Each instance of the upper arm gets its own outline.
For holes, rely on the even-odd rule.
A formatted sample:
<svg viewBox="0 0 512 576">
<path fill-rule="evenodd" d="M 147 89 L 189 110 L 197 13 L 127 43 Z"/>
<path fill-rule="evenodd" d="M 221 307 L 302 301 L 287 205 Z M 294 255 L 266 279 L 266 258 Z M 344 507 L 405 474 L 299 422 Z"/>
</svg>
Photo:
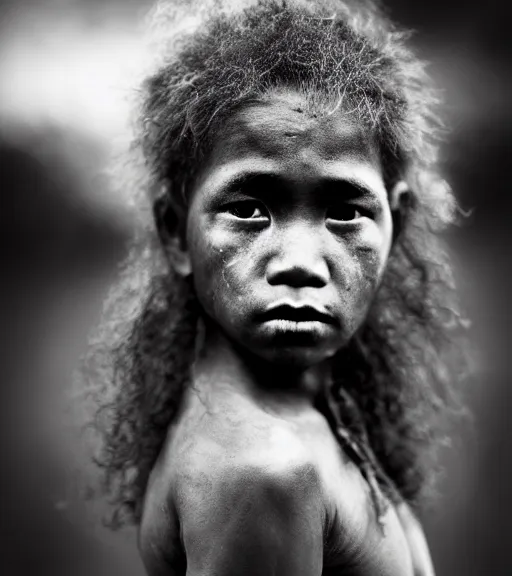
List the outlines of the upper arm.
<svg viewBox="0 0 512 576">
<path fill-rule="evenodd" d="M 138 548 L 147 574 L 153 576 L 167 576 L 184 573 L 186 564 L 180 540 L 180 529 L 177 514 L 173 504 L 172 491 L 172 478 L 157 465 L 149 481 L 144 500 L 144 504 L 138 532 Z"/>
<path fill-rule="evenodd" d="M 324 521 L 316 474 L 312 467 L 305 465 L 291 468 L 285 471 L 265 468 L 259 466 L 221 467 L 199 481 L 190 483 L 181 491 L 179 511 L 183 542 L 187 563 L 187 574 L 195 576 L 264 576 L 278 575 L 287 576 L 319 576 L 322 571 L 323 547 L 323 527 Z"/>
</svg>

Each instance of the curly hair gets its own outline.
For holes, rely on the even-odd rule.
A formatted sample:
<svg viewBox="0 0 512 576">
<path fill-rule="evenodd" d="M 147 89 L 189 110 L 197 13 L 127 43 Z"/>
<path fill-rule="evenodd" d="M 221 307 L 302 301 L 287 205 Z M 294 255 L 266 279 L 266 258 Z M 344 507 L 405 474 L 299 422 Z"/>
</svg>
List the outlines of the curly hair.
<svg viewBox="0 0 512 576">
<path fill-rule="evenodd" d="M 464 366 L 463 327 L 449 256 L 438 233 L 456 218 L 456 205 L 451 192 L 440 175 L 437 156 L 442 129 L 437 109 L 438 99 L 422 64 L 405 45 L 409 34 L 398 30 L 375 2 L 340 0 L 267 0 L 236 2 L 213 0 L 209 3 L 161 2 L 155 11 L 161 56 L 142 86 L 137 134 L 132 147 L 143 158 L 136 168 L 144 173 L 139 183 L 148 196 L 153 211 L 158 217 L 163 188 L 184 204 L 195 176 L 224 120 L 237 108 L 250 101 L 261 100 L 270 89 L 288 87 L 303 92 L 312 111 L 344 109 L 371 130 L 378 142 L 388 186 L 403 178 L 413 191 L 404 212 L 402 226 L 392 248 L 384 276 L 365 323 L 335 358 L 334 385 L 320 405 L 341 445 L 351 453 L 375 493 L 375 481 L 390 497 L 419 503 L 433 476 L 436 450 L 442 437 L 444 416 L 453 411 L 453 392 Z M 191 284 L 175 275 L 161 254 L 154 227 L 137 243 L 106 308 L 106 320 L 90 355 L 101 367 L 100 408 L 95 422 L 102 440 L 98 461 L 119 520 L 139 521 L 148 477 L 178 410 L 193 358 L 197 319 L 201 313 Z M 105 357 L 99 349 L 106 343 L 110 351 Z"/>
</svg>

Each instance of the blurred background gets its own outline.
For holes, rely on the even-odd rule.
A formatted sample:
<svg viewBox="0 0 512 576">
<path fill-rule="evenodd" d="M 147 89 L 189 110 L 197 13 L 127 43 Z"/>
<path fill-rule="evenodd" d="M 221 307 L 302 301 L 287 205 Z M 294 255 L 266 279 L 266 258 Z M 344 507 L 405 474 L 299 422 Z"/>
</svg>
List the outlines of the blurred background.
<svg viewBox="0 0 512 576">
<path fill-rule="evenodd" d="M 3 455 L 0 539 L 2 546 L 0 568 L 3 574 L 143 574 L 132 529 L 113 534 L 78 510 L 67 511 L 60 470 L 65 466 L 66 441 L 59 427 L 51 425 L 73 366 L 82 351 L 88 330 L 98 317 L 101 301 L 133 230 L 126 199 L 114 192 L 101 174 L 120 139 L 129 108 L 130 91 L 142 62 L 141 30 L 150 2 L 142 0 L 0 0 L 0 218 L 2 281 L 0 288 L 0 397 Z M 512 282 L 511 201 L 508 184 L 512 131 L 511 36 L 505 1 L 432 0 L 423 3 L 406 0 L 386 0 L 391 14 L 398 22 L 416 31 L 413 40 L 419 53 L 432 63 L 429 71 L 446 93 L 445 115 L 453 132 L 444 152 L 444 170 L 464 209 L 473 211 L 465 225 L 453 231 L 450 238 L 458 268 L 460 285 L 472 322 L 472 337 L 479 352 L 476 375 L 466 384 L 465 397 L 474 418 L 461 424 L 445 463 L 446 470 L 438 500 L 424 518 L 438 576 L 512 575 L 509 539 L 512 534 L 512 428 L 508 411 L 512 407 L 510 329 Z"/>
</svg>

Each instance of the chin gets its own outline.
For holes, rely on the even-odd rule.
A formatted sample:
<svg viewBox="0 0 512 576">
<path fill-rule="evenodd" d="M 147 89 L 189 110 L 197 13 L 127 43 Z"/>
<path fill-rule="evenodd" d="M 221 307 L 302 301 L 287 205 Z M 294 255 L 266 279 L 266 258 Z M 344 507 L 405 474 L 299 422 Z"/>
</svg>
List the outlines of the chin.
<svg viewBox="0 0 512 576">
<path fill-rule="evenodd" d="M 298 347 L 273 347 L 273 348 L 257 351 L 256 355 L 268 362 L 277 366 L 299 369 L 307 369 L 323 362 L 335 355 L 338 349 L 332 350 L 328 350 L 316 348 Z"/>
</svg>

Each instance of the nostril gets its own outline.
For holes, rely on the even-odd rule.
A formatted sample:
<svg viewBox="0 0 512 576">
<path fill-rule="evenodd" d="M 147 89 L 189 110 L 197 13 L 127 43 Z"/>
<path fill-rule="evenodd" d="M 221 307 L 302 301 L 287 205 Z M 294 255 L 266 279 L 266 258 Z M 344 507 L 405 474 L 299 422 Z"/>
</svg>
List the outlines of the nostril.
<svg viewBox="0 0 512 576">
<path fill-rule="evenodd" d="M 267 274 L 267 280 L 270 285 L 287 285 L 294 288 L 309 287 L 321 288 L 327 284 L 329 277 L 329 272 L 327 267 L 323 262 L 315 266 L 309 266 L 302 264 L 296 264 L 287 266 L 276 263 L 269 267 Z"/>
</svg>

